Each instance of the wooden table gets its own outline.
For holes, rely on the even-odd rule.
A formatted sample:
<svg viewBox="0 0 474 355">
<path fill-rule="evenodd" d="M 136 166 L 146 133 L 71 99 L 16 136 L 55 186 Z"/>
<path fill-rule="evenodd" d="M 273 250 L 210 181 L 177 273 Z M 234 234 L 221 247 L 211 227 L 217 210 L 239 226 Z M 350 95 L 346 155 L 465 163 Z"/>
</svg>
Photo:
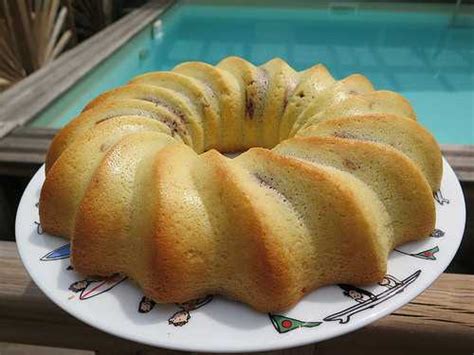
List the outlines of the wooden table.
<svg viewBox="0 0 474 355">
<path fill-rule="evenodd" d="M 474 275 L 443 274 L 431 287 L 407 305 L 394 313 L 356 332 L 314 345 L 274 352 L 274 354 L 352 354 L 426 354 L 472 354 L 474 350 Z M 118 338 L 95 329 L 73 318 L 47 299 L 31 280 L 19 260 L 15 243 L 11 242 L 0 242 L 0 342 L 9 342 L 91 350 L 108 354 L 131 354 L 174 353 L 178 352 L 152 348 Z"/>
</svg>

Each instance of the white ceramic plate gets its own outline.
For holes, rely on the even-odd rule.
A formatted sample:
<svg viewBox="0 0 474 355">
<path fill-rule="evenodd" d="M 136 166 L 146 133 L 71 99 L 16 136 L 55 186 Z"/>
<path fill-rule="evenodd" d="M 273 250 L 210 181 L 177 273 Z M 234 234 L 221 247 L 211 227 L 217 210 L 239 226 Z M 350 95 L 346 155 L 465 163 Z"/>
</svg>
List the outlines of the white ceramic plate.
<svg viewBox="0 0 474 355">
<path fill-rule="evenodd" d="M 464 199 L 460 185 L 449 165 L 445 162 L 441 192 L 436 195 L 437 222 L 435 234 L 423 241 L 404 245 L 390 255 L 386 284 L 358 287 L 345 285 L 324 287 L 308 295 L 291 310 L 282 314 L 266 314 L 258 313 L 241 304 L 216 297 L 211 297 L 183 305 L 155 305 L 150 300 L 144 299 L 142 293 L 131 281 L 119 276 L 108 280 L 86 279 L 69 268 L 69 244 L 63 239 L 42 234 L 38 214 L 37 204 L 44 177 L 44 167 L 39 170 L 29 184 L 21 200 L 16 219 L 16 239 L 21 259 L 32 278 L 43 292 L 63 309 L 82 321 L 109 333 L 138 342 L 161 347 L 188 351 L 221 352 L 263 351 L 298 346 L 331 338 L 360 328 L 398 309 L 426 289 L 447 267 L 459 246 L 463 233 L 465 221 L 465 210 Z"/>
</svg>

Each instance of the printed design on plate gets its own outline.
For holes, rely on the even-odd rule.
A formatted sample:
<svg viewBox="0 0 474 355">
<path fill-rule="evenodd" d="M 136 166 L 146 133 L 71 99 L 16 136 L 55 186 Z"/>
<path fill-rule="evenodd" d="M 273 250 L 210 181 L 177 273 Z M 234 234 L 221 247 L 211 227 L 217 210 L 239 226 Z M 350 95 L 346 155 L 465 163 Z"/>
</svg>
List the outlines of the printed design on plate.
<svg viewBox="0 0 474 355">
<path fill-rule="evenodd" d="M 341 324 L 345 324 L 349 322 L 352 316 L 356 314 L 372 308 L 390 299 L 399 293 L 403 292 L 405 288 L 416 280 L 422 272 L 418 270 L 401 281 L 393 275 L 386 275 L 379 285 L 386 288 L 386 290 L 375 294 L 367 290 L 357 287 L 349 285 L 338 285 L 342 289 L 344 295 L 353 299 L 357 303 L 354 305 L 325 317 L 322 321 L 337 321 Z"/>
<path fill-rule="evenodd" d="M 86 300 L 100 295 L 104 293 L 109 291 L 127 279 L 127 277 L 119 274 L 116 274 L 112 276 L 107 278 L 88 278 L 73 282 L 68 288 L 71 292 L 79 293 L 79 300 Z"/>
<path fill-rule="evenodd" d="M 66 259 L 70 257 L 70 243 L 61 246 L 49 252 L 40 258 L 41 261 L 53 261 L 57 260 Z"/>
<path fill-rule="evenodd" d="M 36 225 L 36 232 L 38 235 L 42 235 L 44 232 L 40 223 L 41 222 L 35 221 L 34 220 L 34 224 Z"/>
<path fill-rule="evenodd" d="M 100 295 L 112 289 L 119 284 L 127 279 L 127 277 L 119 274 L 106 278 L 87 278 L 76 281 L 69 285 L 68 289 L 75 293 L 79 293 L 79 300 L 86 300 Z M 202 307 L 212 301 L 213 296 L 208 296 L 179 304 L 176 304 L 179 310 L 172 315 L 168 320 L 170 325 L 178 326 L 182 326 L 188 323 L 191 317 L 191 311 L 195 310 Z M 40 258 L 40 261 L 55 261 L 69 258 L 71 252 L 70 248 L 71 244 L 67 243 L 49 252 Z M 152 300 L 144 295 L 139 302 L 138 313 L 147 313 L 151 311 L 157 303 Z M 65 270 L 74 270 L 70 264 Z"/>
<path fill-rule="evenodd" d="M 429 236 L 429 237 L 436 238 L 440 238 L 445 236 L 445 232 L 443 230 L 439 229 L 434 229 L 434 230 Z"/>
<path fill-rule="evenodd" d="M 272 325 L 277 332 L 281 334 L 301 328 L 314 328 L 320 326 L 324 322 L 337 321 L 341 324 L 348 323 L 353 315 L 374 307 L 401 292 L 410 284 L 416 280 L 421 273 L 420 269 L 402 280 L 388 274 L 378 284 L 386 288 L 386 290 L 376 294 L 369 291 L 352 285 L 340 284 L 344 296 L 352 298 L 357 304 L 325 317 L 322 321 L 305 321 L 278 314 L 268 314 Z M 69 285 L 68 290 L 78 294 L 81 301 L 96 297 L 109 291 L 127 279 L 124 275 L 116 274 L 107 278 L 87 278 L 76 281 Z M 213 295 L 208 296 L 175 305 L 180 309 L 170 316 L 168 323 L 176 327 L 186 326 L 191 318 L 191 312 L 204 306 L 213 300 Z M 40 261 L 51 261 L 62 260 L 70 257 L 70 242 L 50 251 L 40 258 Z M 409 253 L 396 249 L 397 252 L 422 259 L 437 260 L 434 254 L 439 251 L 438 245 L 430 249 L 417 253 Z M 139 300 L 138 313 L 149 313 L 157 304 L 151 298 L 144 296 Z M 445 232 L 436 228 L 429 237 L 439 238 L 444 236 Z M 41 225 L 35 221 L 38 234 L 42 234 Z M 72 266 L 68 266 L 66 270 L 73 270 Z"/>
<path fill-rule="evenodd" d="M 168 324 L 176 326 L 182 326 L 188 323 L 191 318 L 191 311 L 198 309 L 204 306 L 213 300 L 213 295 L 209 295 L 202 298 L 197 299 L 189 301 L 184 303 L 176 304 L 180 310 L 174 313 L 168 320 Z"/>
<path fill-rule="evenodd" d="M 184 303 L 176 304 L 180 310 L 174 313 L 168 320 L 168 324 L 176 326 L 182 326 L 188 323 L 191 317 L 191 311 L 195 310 L 202 307 L 212 301 L 213 296 L 209 295 L 208 296 L 201 298 L 189 301 Z M 138 310 L 139 313 L 148 313 L 153 309 L 156 304 L 157 303 L 150 298 L 143 295 L 139 303 Z"/>
<path fill-rule="evenodd" d="M 440 189 L 434 193 L 434 197 L 436 201 L 437 202 L 442 206 L 450 203 L 450 200 L 444 197 Z"/>
<path fill-rule="evenodd" d="M 269 313 L 269 317 L 273 326 L 278 333 L 282 334 L 300 328 L 311 328 L 319 326 L 323 322 L 308 321 L 304 321 L 282 315 L 274 314 Z"/>
<path fill-rule="evenodd" d="M 343 295 L 350 298 L 356 302 L 356 304 L 325 317 L 322 321 L 304 321 L 283 315 L 273 314 L 269 314 L 270 319 L 276 331 L 281 334 L 300 328 L 312 328 L 320 325 L 324 322 L 338 321 L 341 325 L 349 322 L 352 316 L 356 314 L 372 308 L 390 299 L 396 295 L 404 291 L 405 288 L 416 280 L 422 272 L 418 270 L 402 280 L 392 275 L 388 274 L 377 284 L 387 289 L 378 293 L 373 293 L 365 289 L 346 284 L 341 284 L 337 285 L 343 290 Z"/>
<path fill-rule="evenodd" d="M 156 304 L 156 302 L 152 300 L 152 299 L 145 296 L 143 296 L 140 301 L 138 307 L 138 312 L 141 313 L 147 313 L 151 311 L 154 307 Z"/>
<path fill-rule="evenodd" d="M 437 260 L 435 254 L 439 252 L 440 250 L 438 246 L 435 246 L 431 248 L 417 253 L 411 253 L 403 251 L 399 249 L 395 249 L 393 250 L 402 254 L 421 259 L 426 260 Z"/>
<path fill-rule="evenodd" d="M 38 235 L 42 235 L 44 233 L 42 228 L 40 222 L 36 221 L 34 221 L 34 223 L 36 226 L 36 231 Z M 35 203 L 35 207 L 38 209 L 39 207 L 39 201 Z"/>
</svg>

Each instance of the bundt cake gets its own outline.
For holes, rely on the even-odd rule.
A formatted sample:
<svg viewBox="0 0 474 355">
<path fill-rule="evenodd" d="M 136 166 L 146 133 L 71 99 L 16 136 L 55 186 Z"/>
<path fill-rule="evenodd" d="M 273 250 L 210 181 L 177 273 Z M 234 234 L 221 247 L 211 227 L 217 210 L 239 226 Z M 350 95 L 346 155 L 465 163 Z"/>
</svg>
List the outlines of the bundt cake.
<svg viewBox="0 0 474 355">
<path fill-rule="evenodd" d="M 148 296 L 158 302 L 183 302 L 209 294 L 220 294 L 243 302 L 260 311 L 276 311 L 290 307 L 308 292 L 323 285 L 338 283 L 366 284 L 381 280 L 385 274 L 388 254 L 397 245 L 429 236 L 435 225 L 434 191 L 439 189 L 442 173 L 442 159 L 439 147 L 431 134 L 418 123 L 410 103 L 396 92 L 375 90 L 369 80 L 358 74 L 336 81 L 324 66 L 319 64 L 298 73 L 281 59 L 274 59 L 258 67 L 239 57 L 228 57 L 215 66 L 199 62 L 182 63 L 169 72 L 148 73 L 134 78 L 129 84 L 106 92 L 88 104 L 82 113 L 61 130 L 53 141 L 46 159 L 46 179 L 42 188 L 39 208 L 42 228 L 48 233 L 72 239 L 72 265 L 81 274 L 105 276 L 121 272 L 134 280 Z M 222 154 L 244 152 L 233 158 Z"/>
</svg>

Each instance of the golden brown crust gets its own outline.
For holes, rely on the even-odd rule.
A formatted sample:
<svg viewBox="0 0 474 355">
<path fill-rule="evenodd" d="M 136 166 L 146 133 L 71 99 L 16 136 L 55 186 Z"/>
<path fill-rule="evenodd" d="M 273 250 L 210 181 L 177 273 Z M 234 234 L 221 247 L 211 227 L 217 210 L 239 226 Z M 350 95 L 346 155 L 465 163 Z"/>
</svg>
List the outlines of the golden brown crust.
<svg viewBox="0 0 474 355">
<path fill-rule="evenodd" d="M 251 200 L 239 184 L 235 174 L 240 174 L 221 155 L 214 151 L 208 152 L 200 159 L 190 154 L 182 156 L 181 162 L 189 167 L 187 181 L 176 181 L 177 185 L 192 183 L 191 172 L 194 164 L 209 164 L 210 174 L 208 183 L 219 181 L 226 182 L 207 195 L 199 205 L 211 203 L 218 199 L 227 206 L 224 217 L 230 224 L 239 223 L 239 229 L 234 231 L 229 229 L 225 237 L 220 239 L 218 244 L 214 239 L 220 236 L 211 234 L 204 236 L 194 232 L 184 236 L 180 219 L 162 212 L 176 209 L 186 197 L 182 194 L 168 194 L 170 179 L 177 177 L 173 175 L 177 163 L 174 159 L 182 147 L 168 148 L 157 158 L 156 167 L 157 194 L 154 200 L 154 223 L 155 227 L 152 239 L 154 255 L 152 269 L 161 271 L 156 273 L 153 286 L 146 290 L 150 296 L 163 302 L 183 302 L 207 293 L 222 293 L 230 297 L 243 300 L 262 310 L 270 304 L 282 307 L 291 304 L 281 294 L 287 294 L 289 284 L 287 271 L 280 255 L 281 251 L 273 246 L 279 241 L 272 241 L 254 208 Z M 229 259 L 228 267 L 222 267 L 222 262 L 217 258 L 225 256 Z M 193 200 L 196 204 L 200 196 L 193 196 Z M 187 173 L 183 171 L 181 178 Z"/>
<path fill-rule="evenodd" d="M 85 191 L 90 183 L 92 175 L 109 149 L 122 138 L 129 134 L 139 131 L 161 131 L 161 127 L 156 121 L 138 116 L 124 116 L 114 120 L 106 121 L 98 125 L 93 131 L 89 131 L 74 141 L 53 165 L 47 175 L 41 191 L 39 207 L 40 221 L 44 231 L 51 234 L 69 238 L 72 232 L 75 214 Z"/>
<path fill-rule="evenodd" d="M 246 148 L 258 145 L 261 140 L 259 136 L 262 117 L 266 101 L 265 96 L 268 89 L 268 76 L 265 71 L 242 58 L 232 56 L 224 59 L 217 64 L 217 67 L 230 73 L 235 78 L 239 85 L 242 93 L 242 100 L 241 105 L 244 109 L 242 120 L 242 130 L 243 144 Z"/>
<path fill-rule="evenodd" d="M 262 116 L 262 129 L 259 143 L 258 145 L 265 148 L 270 148 L 276 145 L 279 141 L 279 136 L 280 124 L 289 99 L 292 95 L 298 83 L 298 73 L 280 58 L 275 58 L 260 66 L 267 74 L 269 82 L 265 100 L 265 105 Z"/>
<path fill-rule="evenodd" d="M 336 106 L 353 97 L 362 96 L 373 92 L 374 88 L 372 84 L 365 76 L 358 74 L 353 74 L 331 85 L 322 91 L 301 111 L 292 127 L 289 137 L 294 136 L 297 131 L 302 127 L 314 116 L 318 114 L 324 114 L 324 110 L 332 106 Z"/>
<path fill-rule="evenodd" d="M 294 123 L 299 115 L 312 101 L 320 93 L 333 84 L 334 84 L 335 80 L 324 65 L 318 64 L 304 71 L 299 74 L 299 82 L 288 101 L 280 125 L 279 140 L 283 140 L 288 137 Z"/>
<path fill-rule="evenodd" d="M 353 282 L 368 283 L 381 279 L 385 272 L 385 261 L 387 256 L 389 237 L 392 233 L 392 229 L 386 229 L 387 216 L 384 208 L 373 191 L 357 179 L 344 172 L 325 166 L 308 164 L 302 161 L 289 158 L 261 148 L 254 148 L 235 159 L 246 165 L 248 159 L 255 159 L 254 168 L 266 170 L 276 180 L 277 178 L 290 185 L 286 187 L 279 185 L 282 191 L 295 189 L 296 193 L 306 191 L 306 196 L 283 194 L 295 205 L 298 198 L 310 203 L 314 210 L 306 209 L 308 216 L 312 213 L 321 213 L 327 217 L 319 219 L 314 214 L 312 218 L 305 219 L 306 223 L 313 223 L 313 242 L 317 242 L 320 249 L 329 244 L 329 250 L 333 253 L 332 268 L 341 267 L 342 271 L 339 275 L 322 278 L 321 284 L 348 281 L 344 278 L 357 278 Z M 367 206 L 365 201 L 365 197 L 371 197 L 372 206 Z M 328 234 L 327 239 L 323 237 L 325 228 L 332 228 Z M 296 186 L 304 186 L 300 191 Z M 330 197 L 337 196 L 337 200 Z"/>
<path fill-rule="evenodd" d="M 93 100 L 84 108 L 83 112 L 110 102 L 126 99 L 137 99 L 149 101 L 168 110 L 179 118 L 182 125 L 186 127 L 186 132 L 188 132 L 191 139 L 187 137 L 183 137 L 186 143 L 192 146 L 196 151 L 201 152 L 204 150 L 204 138 L 203 133 L 202 120 L 198 113 L 196 112 L 186 96 L 173 90 L 146 84 L 129 84 L 118 88 L 110 90 L 102 94 Z"/>
<path fill-rule="evenodd" d="M 422 171 L 433 191 L 437 191 L 440 187 L 443 169 L 442 166 L 442 157 L 440 148 L 433 136 L 419 123 L 411 119 L 390 114 L 369 114 L 365 115 L 357 115 L 349 117 L 332 118 L 321 122 L 298 132 L 298 136 L 333 136 L 341 138 L 373 141 L 389 145 L 407 155 L 418 167 Z"/>
<path fill-rule="evenodd" d="M 154 86 L 167 88 L 183 94 L 188 97 L 190 103 L 202 118 L 203 126 L 205 133 L 204 149 L 208 149 L 214 147 L 218 144 L 218 134 L 220 131 L 219 104 L 216 95 L 208 88 L 200 84 L 197 80 L 185 75 L 175 72 L 151 72 L 135 77 L 129 84 L 145 84 Z"/>
<path fill-rule="evenodd" d="M 210 230 L 205 222 L 200 223 L 196 214 L 202 206 L 199 195 L 193 189 L 192 168 L 199 158 L 192 150 L 184 146 L 174 146 L 163 150 L 155 159 L 152 173 L 154 184 L 151 194 L 152 198 L 150 202 L 150 217 L 152 228 L 149 236 L 150 242 L 151 257 L 149 267 L 153 274 L 153 278 L 145 290 L 149 296 L 162 302 L 183 302 L 212 293 L 209 287 L 209 280 L 213 280 L 210 267 L 213 254 L 213 244 L 209 234 Z M 186 206 L 186 201 L 193 201 L 190 205 Z M 184 220 L 182 216 L 188 211 Z"/>
<path fill-rule="evenodd" d="M 146 221 L 144 207 L 151 202 L 147 193 L 154 182 L 150 179 L 152 168 L 149 161 L 154 159 L 164 147 L 179 144 L 170 137 L 159 132 L 146 131 L 127 135 L 112 147 L 106 154 L 95 170 L 78 208 L 71 240 L 72 244 L 72 263 L 76 271 L 86 274 L 106 276 L 119 272 L 123 272 L 133 278 L 140 280 L 145 268 L 146 253 L 144 232 L 150 229 Z"/>
<path fill-rule="evenodd" d="M 227 152 L 235 152 L 244 149 L 242 134 L 241 118 L 245 110 L 242 104 L 243 100 L 243 94 L 239 88 L 239 84 L 231 74 L 226 71 L 203 62 L 186 62 L 175 67 L 173 71 L 189 76 L 199 81 L 219 98 L 220 106 L 220 116 L 221 120 L 219 136 L 219 150 Z"/>
<path fill-rule="evenodd" d="M 409 241 L 424 238 L 431 233 L 435 226 L 436 217 L 434 203 L 430 186 L 420 170 L 408 157 L 397 150 L 387 145 L 374 142 L 330 137 L 307 136 L 309 137 L 297 137 L 284 141 L 272 150 L 277 153 L 292 158 L 333 167 L 351 174 L 364 182 L 374 190 L 383 202 L 391 218 L 391 224 L 394 230 L 392 248 Z"/>
<path fill-rule="evenodd" d="M 162 132 L 172 136 L 181 141 L 180 137 L 175 135 L 178 131 L 174 132 L 169 128 L 174 126 L 173 122 L 179 122 L 178 118 L 168 111 L 149 102 L 135 99 L 126 99 L 118 101 L 113 101 L 92 109 L 85 111 L 70 122 L 62 129 L 58 133 L 54 138 L 51 144 L 46 157 L 46 173 L 62 153 L 74 140 L 96 125 L 107 120 L 123 116 L 136 115 L 154 119 L 161 123 Z"/>
</svg>

